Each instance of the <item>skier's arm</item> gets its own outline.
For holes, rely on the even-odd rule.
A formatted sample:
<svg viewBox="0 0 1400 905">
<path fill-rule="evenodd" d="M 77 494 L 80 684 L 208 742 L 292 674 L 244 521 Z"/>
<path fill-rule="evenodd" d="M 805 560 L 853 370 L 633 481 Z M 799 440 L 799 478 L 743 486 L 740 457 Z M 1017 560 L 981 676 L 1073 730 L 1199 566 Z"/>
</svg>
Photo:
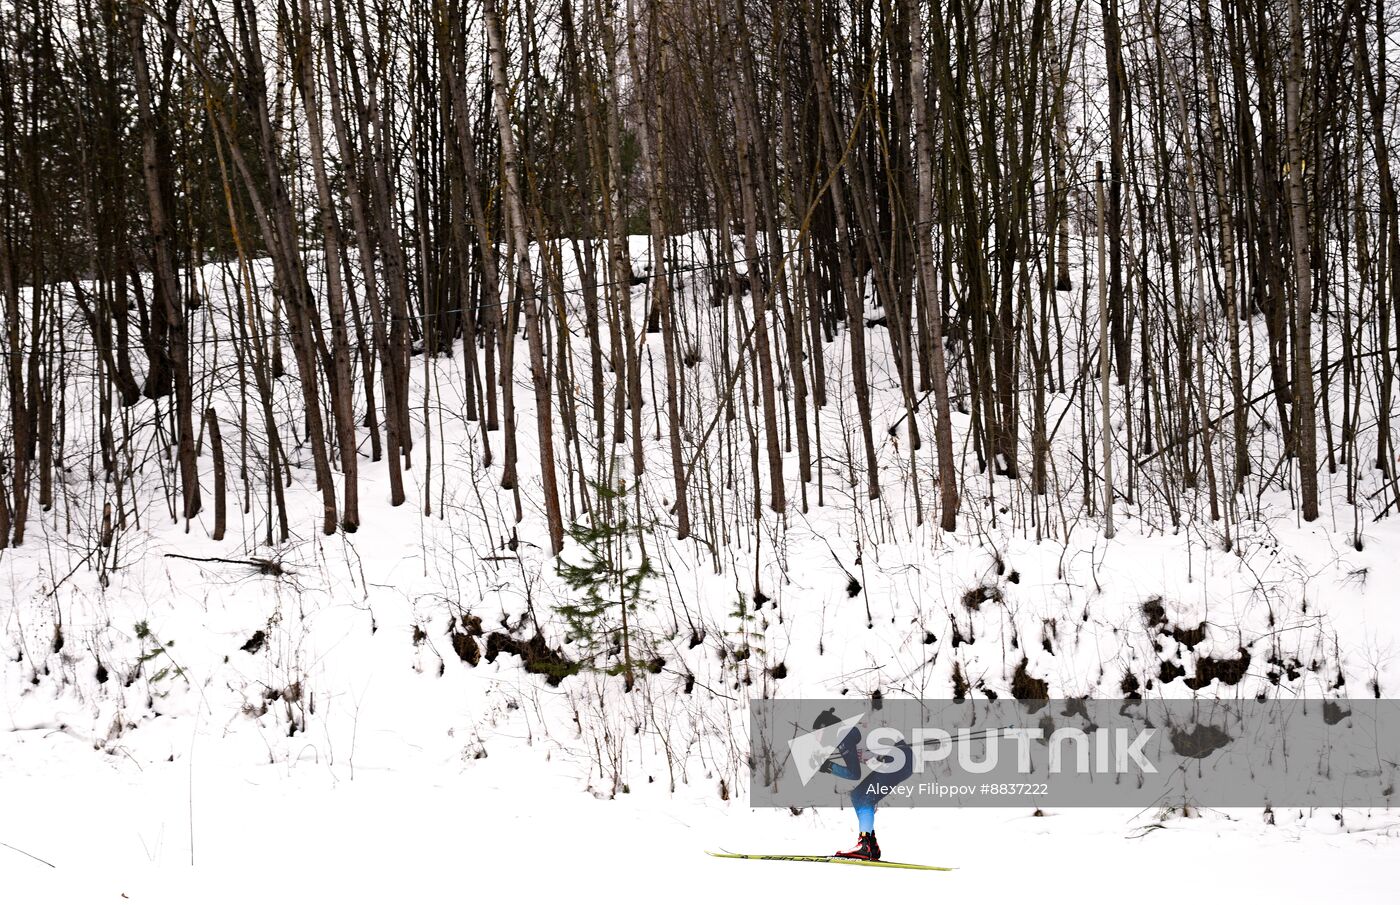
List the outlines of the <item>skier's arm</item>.
<svg viewBox="0 0 1400 905">
<path fill-rule="evenodd" d="M 838 746 L 836 753 L 841 757 L 840 761 L 833 759 L 823 765 L 823 771 L 828 772 L 840 779 L 853 780 L 858 779 L 862 772 L 858 748 L 861 737 L 859 729 L 852 727 L 847 733 Z"/>
</svg>

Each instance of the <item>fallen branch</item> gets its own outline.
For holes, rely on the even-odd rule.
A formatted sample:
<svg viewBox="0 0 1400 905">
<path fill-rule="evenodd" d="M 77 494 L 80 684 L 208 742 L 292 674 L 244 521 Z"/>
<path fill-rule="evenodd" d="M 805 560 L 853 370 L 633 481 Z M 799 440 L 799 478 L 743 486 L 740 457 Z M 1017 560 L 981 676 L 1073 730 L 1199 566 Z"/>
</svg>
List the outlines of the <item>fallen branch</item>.
<svg viewBox="0 0 1400 905">
<path fill-rule="evenodd" d="M 279 576 L 290 574 L 290 570 L 286 569 L 279 561 L 262 558 L 253 558 L 245 560 L 240 560 L 215 557 L 197 557 L 173 553 L 165 553 L 164 557 L 199 562 L 204 562 L 248 566 L 253 566 L 261 575 Z"/>
</svg>

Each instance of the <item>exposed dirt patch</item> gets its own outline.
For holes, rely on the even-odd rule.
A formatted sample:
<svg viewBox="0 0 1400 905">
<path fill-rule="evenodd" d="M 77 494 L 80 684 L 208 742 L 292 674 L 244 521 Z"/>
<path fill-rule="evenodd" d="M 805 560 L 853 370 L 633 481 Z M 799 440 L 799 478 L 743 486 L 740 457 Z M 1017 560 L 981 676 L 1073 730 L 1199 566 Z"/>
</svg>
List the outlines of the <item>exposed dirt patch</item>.
<svg viewBox="0 0 1400 905">
<path fill-rule="evenodd" d="M 469 633 L 454 631 L 451 636 L 452 647 L 460 659 L 469 665 L 475 667 L 479 662 L 481 654 L 480 648 L 476 640 Z"/>
<path fill-rule="evenodd" d="M 1027 672 L 1028 659 L 1023 657 L 1014 674 L 1011 685 L 1012 695 L 1018 700 L 1024 701 L 1043 702 L 1048 699 L 1048 684 L 1045 680 L 1033 677 Z M 1033 713 L 1039 707 L 1033 707 L 1028 711 Z"/>
<path fill-rule="evenodd" d="M 1171 660 L 1164 660 L 1161 664 L 1158 676 L 1159 680 L 1162 684 L 1168 684 L 1178 678 L 1186 675 L 1185 668 Z"/>
<path fill-rule="evenodd" d="M 1131 672 L 1127 672 L 1124 676 L 1120 683 L 1120 689 L 1125 699 L 1132 700 L 1139 700 L 1143 697 L 1140 692 L 1141 684 L 1138 678 Z"/>
<path fill-rule="evenodd" d="M 560 652 L 549 647 L 542 635 L 538 632 L 527 641 L 522 641 L 500 632 L 493 632 L 487 638 L 485 658 L 488 663 L 492 663 L 500 653 L 511 653 L 520 657 L 527 672 L 545 675 L 547 684 L 551 686 L 558 686 L 564 678 L 579 671 L 579 664 L 569 660 Z"/>
<path fill-rule="evenodd" d="M 985 602 L 1003 602 L 1004 596 L 999 587 L 992 585 L 980 585 L 966 590 L 961 598 L 962 605 L 970 611 L 978 611 Z"/>
<path fill-rule="evenodd" d="M 1216 679 L 1224 685 L 1234 685 L 1239 683 L 1246 674 L 1252 657 L 1247 649 L 1241 648 L 1237 658 L 1219 659 L 1208 656 L 1198 657 L 1195 664 L 1195 676 L 1185 679 L 1185 684 L 1193 690 L 1198 690 Z"/>
<path fill-rule="evenodd" d="M 478 638 L 483 636 L 482 619 L 478 616 L 469 613 L 460 616 L 460 627 L 465 633 Z M 458 617 L 453 617 L 449 624 L 450 629 L 454 628 L 459 622 Z"/>
<path fill-rule="evenodd" d="M 1168 622 L 1166 613 L 1161 596 L 1153 596 L 1141 605 L 1141 610 L 1149 626 L 1166 626 Z"/>
<path fill-rule="evenodd" d="M 1168 634 L 1189 650 L 1194 650 L 1195 646 L 1202 642 L 1205 637 L 1205 623 L 1203 622 L 1193 628 L 1187 628 L 1179 626 L 1173 626 Z"/>
<path fill-rule="evenodd" d="M 1233 740 L 1224 730 L 1212 725 L 1195 724 L 1189 731 L 1175 728 L 1170 730 L 1169 737 L 1173 750 L 1182 757 L 1204 758 Z"/>
<path fill-rule="evenodd" d="M 1140 610 L 1149 627 L 1155 629 L 1161 634 L 1172 638 L 1185 647 L 1192 650 L 1205 639 L 1205 623 L 1202 622 L 1194 627 L 1189 627 L 1173 624 L 1167 613 L 1163 598 L 1159 595 L 1154 595 L 1140 605 Z M 1162 646 L 1158 643 L 1153 646 L 1160 651 Z"/>
<path fill-rule="evenodd" d="M 1344 707 L 1336 701 L 1328 700 L 1323 702 L 1323 714 L 1324 722 L 1328 725 L 1335 725 L 1347 717 L 1351 715 L 1351 710 Z"/>
<path fill-rule="evenodd" d="M 955 661 L 952 672 L 953 694 L 953 699 L 958 702 L 964 701 L 970 689 L 970 687 L 963 674 L 960 663 Z"/>
<path fill-rule="evenodd" d="M 1090 720 L 1085 698 L 1070 698 L 1065 701 L 1065 707 L 1061 714 L 1066 717 L 1081 716 L 1086 722 Z"/>
<path fill-rule="evenodd" d="M 1302 665 L 1297 659 L 1292 657 L 1285 659 L 1275 653 L 1269 657 L 1267 661 L 1273 668 L 1266 673 L 1267 678 L 1275 686 L 1279 685 L 1282 679 L 1286 675 L 1289 681 L 1296 681 L 1301 677 Z"/>
</svg>

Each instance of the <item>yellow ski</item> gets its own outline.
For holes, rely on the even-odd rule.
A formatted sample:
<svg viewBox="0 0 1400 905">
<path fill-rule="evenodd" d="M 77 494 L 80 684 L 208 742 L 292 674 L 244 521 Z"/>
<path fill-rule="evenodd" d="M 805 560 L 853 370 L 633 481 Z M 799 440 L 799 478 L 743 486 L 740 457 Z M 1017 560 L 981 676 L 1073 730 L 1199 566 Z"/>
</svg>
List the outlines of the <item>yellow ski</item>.
<svg viewBox="0 0 1400 905">
<path fill-rule="evenodd" d="M 745 854 L 707 851 L 706 853 L 714 857 L 738 859 L 830 863 L 917 870 L 950 871 L 954 868 L 907 863 L 883 861 L 875 861 L 829 856 L 805 855 L 775 855 Z"/>
</svg>

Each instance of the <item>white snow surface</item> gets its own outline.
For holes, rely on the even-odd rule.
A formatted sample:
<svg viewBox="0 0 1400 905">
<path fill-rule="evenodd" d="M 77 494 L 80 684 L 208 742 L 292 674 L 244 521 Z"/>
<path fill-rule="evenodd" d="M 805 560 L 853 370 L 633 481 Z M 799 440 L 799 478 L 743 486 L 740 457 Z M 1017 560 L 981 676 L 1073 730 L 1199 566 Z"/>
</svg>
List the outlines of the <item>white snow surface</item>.
<svg viewBox="0 0 1400 905">
<path fill-rule="evenodd" d="M 1157 681 L 1164 659 L 1192 674 L 1197 657 L 1252 655 L 1244 681 L 1200 689 L 1201 696 L 1391 696 L 1399 683 L 1400 523 L 1362 516 L 1362 551 L 1342 478 L 1323 474 L 1323 519 L 1304 525 L 1290 508 L 1287 485 L 1250 486 L 1249 519 L 1231 527 L 1232 550 L 1223 549 L 1221 526 L 1189 512 L 1174 530 L 1144 482 L 1138 503 L 1119 502 L 1116 539 L 1080 507 L 1078 416 L 1064 418 L 1046 527 L 1037 536 L 1024 485 L 981 475 L 965 453 L 963 518 L 956 536 L 938 531 L 930 413 L 919 412 L 926 442 L 911 469 L 906 434 L 883 430 L 902 413 L 884 329 L 867 330 L 878 370 L 873 390 L 884 499 L 872 503 L 845 478 L 860 453 L 853 400 L 844 397 L 845 334 L 823 348 L 833 399 L 822 415 L 826 493 L 801 512 L 794 455 L 785 460 L 790 508 L 753 526 L 747 439 L 729 454 L 714 437 L 691 492 L 695 516 L 727 523 L 728 547 L 676 542 L 669 526 L 669 454 L 649 396 L 643 416 L 649 465 L 641 493 L 658 524 L 647 543 L 661 576 L 648 589 L 644 652 L 666 663 L 624 695 L 620 678 L 585 672 L 552 686 L 509 653 L 471 666 L 456 655 L 450 631 L 474 615 L 484 629 L 529 637 L 532 607 L 549 644 L 576 655 L 552 606 L 569 594 L 547 553 L 528 377 L 517 377 L 524 521 L 514 526 L 512 499 L 482 462 L 479 426 L 463 419 L 463 357 L 412 360 L 418 443 L 405 506 L 389 507 L 386 465 L 361 457 L 362 530 L 325 538 L 308 458 L 291 472 L 292 541 L 269 549 L 263 499 L 244 515 L 237 466 L 237 375 L 225 367 L 206 386 L 223 422 L 230 463 L 230 537 L 213 543 L 211 484 L 197 525 L 172 524 L 162 498 L 148 400 L 134 408 L 146 463 L 134 503 L 141 515 L 111 549 L 97 549 L 95 528 L 110 488 L 72 459 L 55 510 L 34 516 L 26 546 L 0 554 L 0 903 L 422 902 L 507 897 L 585 901 L 841 900 L 854 896 L 997 902 L 1390 901 L 1400 877 L 1400 816 L 1392 810 L 1279 809 L 1272 826 L 1258 809 L 1206 810 L 1192 817 L 1155 810 L 881 809 L 877 824 L 886 859 L 957 867 L 949 874 L 712 859 L 704 851 L 826 854 L 855 840 L 849 810 L 775 811 L 747 807 L 748 697 L 952 696 L 954 665 L 974 694 L 1005 694 L 1020 663 L 1056 696 L 1118 697 L 1129 673 L 1149 696 L 1192 696 L 1182 679 Z M 702 352 L 685 421 L 689 456 L 715 411 L 717 311 L 693 296 L 681 316 Z M 226 328 L 227 270 L 205 267 L 204 331 Z M 1205 626 L 1205 641 L 1189 651 L 1148 624 L 1141 605 L 1157 597 L 1173 627 Z M 93 405 L 89 369 L 69 374 L 70 419 L 80 426 Z M 168 556 L 277 559 L 287 574 L 264 576 L 251 567 Z M 306 459 L 290 433 L 299 399 L 291 376 L 281 381 L 287 447 Z M 758 586 L 770 600 L 741 620 L 735 606 Z M 967 450 L 968 418 L 954 414 L 955 445 Z M 588 374 L 576 311 L 576 379 Z M 652 364 L 662 385 L 660 336 L 649 337 Z M 962 598 L 979 585 L 991 589 L 975 611 Z M 427 372 L 433 389 L 425 423 L 422 391 Z M 1055 417 L 1075 399 L 1052 395 Z M 916 485 L 925 523 L 914 523 Z M 688 281 L 702 295 L 708 274 Z"/>
</svg>

